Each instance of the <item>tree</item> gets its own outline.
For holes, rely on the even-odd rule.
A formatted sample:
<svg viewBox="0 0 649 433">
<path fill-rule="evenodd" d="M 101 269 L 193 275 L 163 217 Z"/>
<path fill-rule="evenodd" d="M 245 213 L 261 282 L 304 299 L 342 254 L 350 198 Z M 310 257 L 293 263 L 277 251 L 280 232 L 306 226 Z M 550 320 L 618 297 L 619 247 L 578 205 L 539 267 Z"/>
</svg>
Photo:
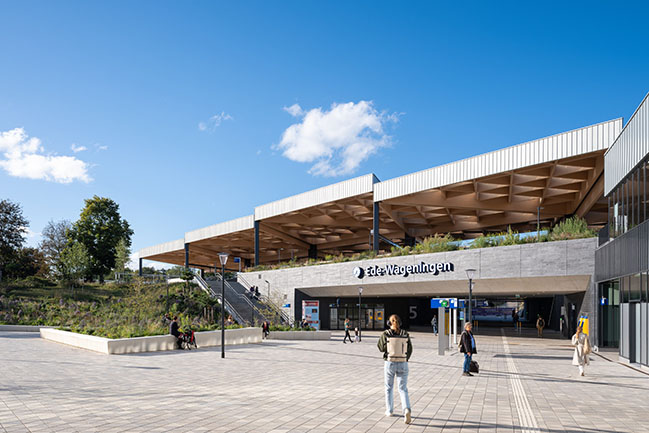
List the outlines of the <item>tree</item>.
<svg viewBox="0 0 649 433">
<path fill-rule="evenodd" d="M 62 220 L 56 222 L 52 221 L 48 222 L 47 226 L 43 229 L 42 236 L 42 240 L 40 244 L 40 248 L 43 253 L 51 275 L 56 279 L 62 279 L 60 264 L 61 252 L 68 246 L 69 240 L 68 236 L 72 226 L 71 222 L 67 220 Z"/>
<path fill-rule="evenodd" d="M 45 277 L 48 272 L 48 267 L 44 255 L 40 249 L 29 247 L 21 248 L 5 266 L 7 278 L 22 279 L 31 276 Z"/>
<path fill-rule="evenodd" d="M 76 241 L 70 243 L 61 253 L 60 260 L 61 280 L 69 284 L 73 287 L 77 281 L 86 275 L 91 264 L 91 259 L 85 246 L 81 243 Z"/>
<path fill-rule="evenodd" d="M 27 232 L 27 228 L 29 223 L 22 213 L 22 209 L 19 204 L 6 200 L 0 200 L 0 282 L 2 278 L 2 272 L 4 268 L 16 255 L 19 250 L 25 242 L 24 236 Z"/>
<path fill-rule="evenodd" d="M 130 247 L 132 231 L 127 221 L 122 219 L 119 213 L 119 207 L 112 199 L 95 196 L 91 199 L 86 199 L 84 208 L 81 213 L 79 220 L 74 224 L 70 235 L 71 239 L 78 241 L 85 246 L 90 257 L 90 265 L 86 277 L 98 276 L 101 282 L 109 271 L 115 267 L 116 248 L 120 240 L 123 239 L 127 247 Z"/>
<path fill-rule="evenodd" d="M 122 237 L 119 241 L 116 247 L 115 260 L 115 268 L 114 268 L 116 272 L 124 272 L 127 264 L 130 260 L 131 251 L 126 242 Z"/>
</svg>

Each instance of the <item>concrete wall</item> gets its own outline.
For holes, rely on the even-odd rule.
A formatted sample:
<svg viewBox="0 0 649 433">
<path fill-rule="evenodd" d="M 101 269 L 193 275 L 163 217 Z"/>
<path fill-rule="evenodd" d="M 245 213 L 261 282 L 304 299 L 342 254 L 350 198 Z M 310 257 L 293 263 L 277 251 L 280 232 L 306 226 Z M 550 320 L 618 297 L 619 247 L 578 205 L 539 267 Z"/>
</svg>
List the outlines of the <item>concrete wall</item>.
<svg viewBox="0 0 649 433">
<path fill-rule="evenodd" d="M 22 325 L 0 325 L 0 332 L 39 332 L 41 328 L 49 328 L 48 326 L 44 326 Z"/>
<path fill-rule="evenodd" d="M 268 339 L 279 340 L 330 340 L 331 336 L 331 331 L 271 331 L 269 334 Z"/>
<path fill-rule="evenodd" d="M 279 304 L 291 303 L 291 311 L 295 312 L 295 289 L 299 290 L 313 297 L 343 297 L 358 296 L 358 286 L 363 286 L 363 296 L 456 296 L 465 294 L 467 287 L 466 269 L 476 268 L 474 292 L 477 296 L 512 294 L 530 295 L 551 294 L 566 294 L 586 291 L 590 288 L 594 267 L 594 252 L 597 246 L 597 238 L 465 250 L 395 257 L 387 257 L 368 260 L 265 271 L 243 273 L 242 277 L 250 284 L 257 285 L 264 294 L 269 293 Z M 455 271 L 432 274 L 391 275 L 359 278 L 355 277 L 353 270 L 357 267 L 396 265 L 402 266 L 415 265 L 423 261 L 427 263 L 453 263 Z"/>
<path fill-rule="evenodd" d="M 175 337 L 168 335 L 141 337 L 120 339 L 112 339 L 75 333 L 54 329 L 43 328 L 40 332 L 42 338 L 52 341 L 84 349 L 106 354 L 119 354 L 174 350 L 175 346 Z M 262 333 L 261 328 L 244 328 L 240 329 L 227 329 L 225 333 L 225 345 L 235 345 L 257 343 L 262 342 Z M 195 332 L 196 342 L 199 347 L 220 346 L 221 342 L 221 331 Z"/>
</svg>

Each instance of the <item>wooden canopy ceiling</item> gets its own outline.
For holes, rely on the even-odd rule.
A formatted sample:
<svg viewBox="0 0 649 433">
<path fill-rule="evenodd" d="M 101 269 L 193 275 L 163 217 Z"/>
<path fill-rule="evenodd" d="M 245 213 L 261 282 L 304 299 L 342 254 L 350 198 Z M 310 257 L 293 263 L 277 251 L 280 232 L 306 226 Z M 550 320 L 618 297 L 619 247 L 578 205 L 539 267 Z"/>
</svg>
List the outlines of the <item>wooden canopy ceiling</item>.
<svg viewBox="0 0 649 433">
<path fill-rule="evenodd" d="M 535 230 L 539 206 L 541 223 L 544 227 L 563 217 L 575 214 L 585 218 L 593 226 L 604 225 L 607 220 L 607 202 L 603 195 L 603 150 L 580 156 L 528 167 L 416 193 L 387 200 L 380 203 L 380 235 L 399 243 L 409 238 L 421 239 L 429 235 L 450 233 L 457 238 L 473 238 L 482 233 L 504 231 L 509 226 L 518 231 Z M 369 238 L 373 223 L 373 199 L 372 192 L 275 216 L 260 221 L 260 264 L 308 257 L 310 245 L 316 245 L 319 258 L 329 254 L 346 254 L 370 249 Z M 254 260 L 254 229 L 248 229 L 190 243 L 190 262 L 191 266 L 211 268 L 218 262 L 218 253 L 224 251 L 243 259 Z M 177 250 L 146 258 L 180 265 L 184 264 L 184 250 Z"/>
<path fill-rule="evenodd" d="M 539 206 L 541 223 L 547 225 L 563 217 L 575 214 L 585 218 L 592 225 L 605 225 L 607 218 L 607 202 L 603 195 L 603 150 L 575 157 L 515 170 L 388 200 L 381 203 L 383 210 L 391 215 L 392 220 L 404 228 L 404 232 L 413 237 L 419 238 L 435 234 L 452 233 L 455 237 L 472 238 L 482 233 L 507 230 L 508 225 L 517 230 L 535 230 Z"/>
</svg>

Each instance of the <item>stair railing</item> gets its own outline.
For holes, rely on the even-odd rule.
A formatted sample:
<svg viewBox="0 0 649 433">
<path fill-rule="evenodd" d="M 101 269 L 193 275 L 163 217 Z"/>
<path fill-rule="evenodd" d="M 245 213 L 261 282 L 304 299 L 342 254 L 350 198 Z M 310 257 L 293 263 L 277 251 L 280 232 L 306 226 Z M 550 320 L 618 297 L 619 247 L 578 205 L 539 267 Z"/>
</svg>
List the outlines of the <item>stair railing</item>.
<svg viewBox="0 0 649 433">
<path fill-rule="evenodd" d="M 230 303 L 226 298 L 221 300 L 221 293 L 216 292 L 203 278 L 198 275 L 195 275 L 193 282 L 197 283 L 199 287 L 207 293 L 212 297 L 221 301 L 224 306 L 226 311 L 233 316 L 233 317 L 238 323 L 245 324 L 247 321 L 243 319 L 243 318 Z"/>
<path fill-rule="evenodd" d="M 261 316 L 264 321 L 266 318 L 262 311 L 260 311 L 258 307 L 248 298 L 248 296 L 242 294 L 236 291 L 230 284 L 226 279 L 225 282 L 225 287 L 227 287 L 232 294 L 232 295 L 243 299 L 245 303 L 247 303 L 250 308 L 260 316 Z M 222 278 L 221 275 L 217 274 L 217 281 L 221 281 Z M 251 321 L 246 321 L 249 322 Z"/>
<path fill-rule="evenodd" d="M 274 301 L 268 296 L 260 292 L 260 299 L 273 310 L 273 312 L 281 318 L 286 324 L 290 324 L 291 322 L 290 316 Z M 242 273 L 237 273 L 237 282 L 240 282 L 245 288 L 249 290 L 252 286 L 242 275 Z"/>
</svg>

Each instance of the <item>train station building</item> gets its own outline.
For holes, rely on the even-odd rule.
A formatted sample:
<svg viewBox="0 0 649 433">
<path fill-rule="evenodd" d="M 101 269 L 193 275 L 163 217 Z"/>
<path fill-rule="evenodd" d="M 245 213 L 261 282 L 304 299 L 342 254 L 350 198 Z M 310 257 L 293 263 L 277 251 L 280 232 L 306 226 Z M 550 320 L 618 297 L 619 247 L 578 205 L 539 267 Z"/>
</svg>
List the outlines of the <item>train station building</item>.
<svg viewBox="0 0 649 433">
<path fill-rule="evenodd" d="M 511 320 L 511 309 L 523 310 L 529 323 L 541 314 L 549 326 L 570 336 L 580 316 L 588 316 L 591 335 L 600 346 L 620 346 L 621 357 L 647 365 L 647 296 L 649 284 L 649 230 L 644 188 L 646 158 L 649 153 L 649 120 L 645 99 L 627 125 L 619 118 L 546 137 L 384 181 L 372 173 L 255 207 L 250 215 L 184 233 L 179 239 L 142 249 L 138 258 L 206 270 L 219 267 L 218 252 L 239 258 L 242 268 L 236 279 L 245 287 L 255 286 L 295 318 L 301 318 L 307 304 L 322 329 L 339 329 L 347 316 L 366 329 L 383 329 L 385 316 L 397 312 L 409 327 L 427 326 L 432 318 L 431 297 L 467 297 L 468 290 L 467 269 L 475 270 L 473 290 L 476 311 L 483 322 Z M 573 215 L 584 219 L 600 237 L 540 242 L 539 226 L 543 233 Z M 470 243 L 482 235 L 511 231 L 531 237 L 531 241 L 504 246 L 476 248 Z M 416 254 L 427 238 L 448 235 L 457 240 L 443 251 Z"/>
</svg>

